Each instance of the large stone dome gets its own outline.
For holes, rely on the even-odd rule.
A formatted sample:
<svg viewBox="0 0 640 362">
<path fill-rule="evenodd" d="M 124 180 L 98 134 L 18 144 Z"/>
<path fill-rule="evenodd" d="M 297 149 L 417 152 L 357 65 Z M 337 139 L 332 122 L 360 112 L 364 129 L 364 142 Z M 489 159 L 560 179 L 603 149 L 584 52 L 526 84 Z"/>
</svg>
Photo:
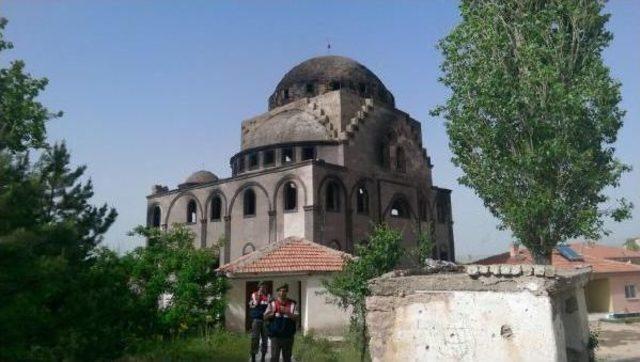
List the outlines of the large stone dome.
<svg viewBox="0 0 640 362">
<path fill-rule="evenodd" d="M 349 58 L 338 56 L 322 56 L 309 59 L 293 67 L 282 79 L 269 99 L 269 110 L 305 97 L 311 97 L 335 90 L 342 89 L 349 89 L 367 98 L 373 98 L 384 103 L 394 106 L 394 97 L 376 75 L 363 65 Z"/>
<path fill-rule="evenodd" d="M 258 126 L 245 133 L 242 140 L 242 148 L 247 149 L 264 146 L 284 143 L 310 141 L 325 141 L 331 139 L 328 131 L 313 114 L 300 110 L 295 109 L 284 111 L 270 117 L 264 121 Z"/>
</svg>

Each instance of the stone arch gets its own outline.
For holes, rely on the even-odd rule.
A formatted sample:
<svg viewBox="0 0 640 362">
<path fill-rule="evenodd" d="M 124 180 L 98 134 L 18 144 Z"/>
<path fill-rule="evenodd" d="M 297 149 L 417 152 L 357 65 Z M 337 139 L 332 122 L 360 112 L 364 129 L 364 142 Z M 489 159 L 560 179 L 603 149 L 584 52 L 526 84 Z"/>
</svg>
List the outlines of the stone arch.
<svg viewBox="0 0 640 362">
<path fill-rule="evenodd" d="M 274 188 L 274 192 L 273 203 L 271 210 L 278 210 L 277 203 L 279 201 L 279 197 L 278 197 L 280 189 L 288 182 L 291 181 L 300 186 L 303 194 L 303 198 L 304 204 L 301 206 L 305 206 L 308 204 L 307 193 L 307 189 L 305 184 L 300 177 L 294 174 L 289 174 L 284 176 L 279 180 Z"/>
<path fill-rule="evenodd" d="M 207 219 L 210 219 L 211 213 L 211 203 L 214 196 L 220 196 L 222 202 L 221 209 L 221 220 L 227 215 L 227 199 L 225 195 L 220 188 L 216 188 L 211 190 L 205 202 L 205 207 L 206 215 L 205 215 Z"/>
<path fill-rule="evenodd" d="M 324 203 L 324 193 L 326 186 L 330 181 L 334 181 L 338 186 L 342 195 L 344 201 L 343 203 L 345 206 L 345 210 L 340 210 L 341 212 L 346 210 L 348 205 L 349 209 L 350 207 L 347 188 L 344 183 L 340 178 L 340 177 L 334 174 L 327 175 L 320 181 L 317 193 L 317 199 L 321 204 L 323 210 L 325 206 Z"/>
<path fill-rule="evenodd" d="M 199 214 L 199 215 L 203 215 L 203 209 L 199 199 L 190 191 L 186 191 L 179 193 L 171 202 L 168 208 L 167 212 L 165 216 L 164 223 L 168 225 L 169 217 L 173 208 L 173 207 L 178 200 L 184 197 L 189 197 L 194 200 L 195 200 Z"/>
<path fill-rule="evenodd" d="M 391 199 L 387 205 L 382 215 L 386 218 L 392 207 L 397 201 L 404 203 L 408 209 L 409 213 L 409 219 L 417 219 L 416 215 L 413 209 L 409 200 L 404 194 L 400 193 L 396 193 Z"/>
<path fill-rule="evenodd" d="M 259 183 L 255 181 L 249 181 L 240 186 L 236 191 L 233 196 L 230 202 L 226 215 L 232 215 L 232 211 L 236 200 L 239 195 L 244 192 L 247 188 L 254 187 L 257 189 L 261 190 L 267 200 L 267 203 L 269 211 L 272 211 L 270 198 L 266 188 Z"/>
<path fill-rule="evenodd" d="M 256 250 L 256 247 L 250 242 L 249 242 L 245 244 L 242 249 L 242 254 L 243 256 L 248 254 Z M 250 249 L 250 250 L 247 249 L 251 248 Z"/>
</svg>

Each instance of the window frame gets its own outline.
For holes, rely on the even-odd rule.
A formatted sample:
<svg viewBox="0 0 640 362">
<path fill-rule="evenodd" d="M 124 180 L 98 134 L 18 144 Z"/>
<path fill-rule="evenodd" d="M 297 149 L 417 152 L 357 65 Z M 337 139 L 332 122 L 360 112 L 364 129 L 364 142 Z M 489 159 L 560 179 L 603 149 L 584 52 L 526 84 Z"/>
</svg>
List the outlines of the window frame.
<svg viewBox="0 0 640 362">
<path fill-rule="evenodd" d="M 369 202 L 370 204 L 369 196 L 367 188 L 363 185 L 359 185 L 356 189 L 356 213 L 362 215 L 369 215 Z M 360 201 L 362 197 L 362 202 Z"/>
<path fill-rule="evenodd" d="M 298 187 L 293 181 L 289 181 L 284 184 L 283 189 L 282 195 L 283 199 L 283 212 L 293 212 L 297 211 L 298 207 Z M 290 201 L 288 192 L 292 189 L 296 196 L 292 199 L 293 201 L 293 207 L 290 207 L 289 202 Z"/>
<path fill-rule="evenodd" d="M 316 157 L 316 147 L 314 146 L 306 146 L 301 148 L 301 159 L 302 161 L 309 160 L 314 160 Z M 310 150 L 312 152 L 311 153 L 309 158 L 306 152 Z"/>
<path fill-rule="evenodd" d="M 186 224 L 196 224 L 197 222 L 197 204 L 195 200 L 194 199 L 190 199 L 187 203 L 186 214 L 187 212 L 186 219 Z M 193 211 L 192 209 L 191 211 L 192 207 L 193 205 Z"/>
<path fill-rule="evenodd" d="M 212 197 L 210 204 L 210 220 L 213 221 L 220 221 L 222 218 L 222 199 L 219 194 L 218 196 L 217 194 Z M 218 210 L 218 218 L 214 217 L 214 200 L 218 200 L 217 208 Z"/>
<path fill-rule="evenodd" d="M 258 168 L 259 166 L 259 160 L 258 155 L 256 152 L 252 152 L 247 155 L 248 161 L 247 167 L 249 170 L 253 170 Z"/>
<path fill-rule="evenodd" d="M 325 210 L 329 212 L 340 212 L 341 208 L 340 188 L 337 182 L 333 181 L 329 181 L 325 188 L 324 203 L 325 201 Z M 328 203 L 329 197 L 329 190 L 331 189 L 333 194 L 331 198 L 332 202 L 332 207 L 330 208 Z"/>
<path fill-rule="evenodd" d="M 262 152 L 262 155 L 263 167 L 269 167 L 274 165 L 275 163 L 275 150 L 271 149 L 270 150 L 266 150 Z M 271 160 L 269 161 L 267 161 L 267 155 L 270 155 Z"/>
<path fill-rule="evenodd" d="M 635 284 L 625 284 L 625 299 L 639 299 L 636 286 Z"/>
<path fill-rule="evenodd" d="M 243 191 L 243 216 L 246 218 L 255 217 L 257 212 L 257 204 L 256 195 L 255 191 L 251 188 L 249 188 Z M 251 194 L 252 196 L 252 205 L 247 204 L 250 202 L 247 199 L 247 195 L 248 195 Z M 248 212 L 251 211 L 253 212 Z"/>
<path fill-rule="evenodd" d="M 295 148 L 293 147 L 284 147 L 280 149 L 280 161 L 282 165 L 294 163 L 295 161 Z M 292 158 L 288 161 L 284 160 L 287 155 L 288 151 L 290 151 L 290 158 Z"/>
</svg>

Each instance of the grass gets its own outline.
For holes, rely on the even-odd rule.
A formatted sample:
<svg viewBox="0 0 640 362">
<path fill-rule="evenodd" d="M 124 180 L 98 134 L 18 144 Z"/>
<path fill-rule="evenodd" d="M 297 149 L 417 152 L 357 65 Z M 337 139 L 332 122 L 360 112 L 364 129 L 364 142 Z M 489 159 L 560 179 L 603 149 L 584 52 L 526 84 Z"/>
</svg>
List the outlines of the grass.
<svg viewBox="0 0 640 362">
<path fill-rule="evenodd" d="M 207 336 L 194 336 L 176 339 L 172 341 L 148 341 L 138 346 L 136 353 L 123 357 L 117 361 L 121 362 L 159 362 L 194 361 L 247 362 L 249 357 L 250 339 L 248 335 L 233 333 L 218 329 Z M 295 338 L 293 355 L 296 362 L 360 362 L 360 356 L 356 345 L 348 340 L 340 342 L 336 342 L 316 337 L 311 334 L 307 335 L 297 334 Z"/>
<path fill-rule="evenodd" d="M 205 337 L 201 336 L 196 336 L 183 338 L 170 341 L 159 341 L 147 342 L 139 347 L 139 352 L 120 359 L 119 362 L 149 362 L 198 361 L 205 361 L 246 362 L 249 357 L 249 352 L 250 340 L 248 335 L 231 333 L 222 330 L 218 330 Z"/>
</svg>

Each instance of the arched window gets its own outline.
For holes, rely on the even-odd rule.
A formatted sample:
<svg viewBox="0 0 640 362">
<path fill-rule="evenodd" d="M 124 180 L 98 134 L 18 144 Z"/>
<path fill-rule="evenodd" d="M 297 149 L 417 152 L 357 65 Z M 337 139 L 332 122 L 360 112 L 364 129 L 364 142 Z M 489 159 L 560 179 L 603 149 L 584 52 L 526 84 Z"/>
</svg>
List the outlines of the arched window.
<svg viewBox="0 0 640 362">
<path fill-rule="evenodd" d="M 252 243 L 249 243 L 245 244 L 242 251 L 242 255 L 245 255 L 250 253 L 254 251 L 255 251 L 255 247 Z"/>
<path fill-rule="evenodd" d="M 187 223 L 196 223 L 197 221 L 197 206 L 195 200 L 190 200 L 187 205 L 187 213 L 186 217 Z"/>
<path fill-rule="evenodd" d="M 256 198 L 255 193 L 252 189 L 248 189 L 244 191 L 243 200 L 243 212 L 245 216 L 252 216 L 256 214 Z"/>
<path fill-rule="evenodd" d="M 218 194 L 212 198 L 211 203 L 211 220 L 219 220 L 221 219 L 222 209 L 222 203 L 221 198 Z"/>
<path fill-rule="evenodd" d="M 284 205 L 284 210 L 286 211 L 291 210 L 295 210 L 297 207 L 297 189 L 295 183 L 291 182 L 287 182 L 284 187 L 283 197 Z"/>
<path fill-rule="evenodd" d="M 409 218 L 410 216 L 409 207 L 406 201 L 402 199 L 396 199 L 392 204 L 390 212 L 391 216 L 401 218 Z"/>
<path fill-rule="evenodd" d="M 388 146 L 386 143 L 382 142 L 378 144 L 377 149 L 377 158 L 378 164 L 382 167 L 387 167 L 388 165 Z"/>
<path fill-rule="evenodd" d="M 402 147 L 398 147 L 396 151 L 396 170 L 403 173 L 406 172 L 406 157 L 404 149 Z"/>
<path fill-rule="evenodd" d="M 325 195 L 325 202 L 326 210 L 331 211 L 340 211 L 340 196 L 338 184 L 332 181 L 327 184 Z"/>
<path fill-rule="evenodd" d="M 369 198 L 368 193 L 365 187 L 360 185 L 357 189 L 356 202 L 356 207 L 357 213 L 364 214 L 368 214 L 369 212 Z"/>
<path fill-rule="evenodd" d="M 160 207 L 156 205 L 152 208 L 151 215 L 151 226 L 154 227 L 160 227 L 161 223 L 161 211 Z"/>
</svg>

